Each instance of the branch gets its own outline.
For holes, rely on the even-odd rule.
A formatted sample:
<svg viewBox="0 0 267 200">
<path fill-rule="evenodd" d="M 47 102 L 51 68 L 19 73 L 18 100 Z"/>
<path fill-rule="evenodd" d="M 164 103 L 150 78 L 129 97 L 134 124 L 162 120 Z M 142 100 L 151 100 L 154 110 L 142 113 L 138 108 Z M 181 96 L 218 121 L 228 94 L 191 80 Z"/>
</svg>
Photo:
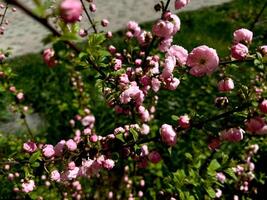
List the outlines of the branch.
<svg viewBox="0 0 267 200">
<path fill-rule="evenodd" d="M 8 3 L 7 3 L 4 11 L 0 25 L 1 27 L 3 23 L 4 22 L 5 16 L 7 12 L 8 8 Z"/>
<path fill-rule="evenodd" d="M 236 63 L 249 62 L 255 60 L 252 58 L 248 58 L 244 60 L 237 60 L 223 61 L 222 61 L 218 64 L 220 65 L 235 64 Z"/>
<path fill-rule="evenodd" d="M 7 3 L 12 4 L 16 6 L 22 10 L 28 15 L 35 20 L 41 24 L 54 34 L 55 36 L 60 37 L 62 36 L 60 32 L 59 32 L 53 27 L 49 24 L 47 20 L 36 15 L 29 9 L 16 0 L 6 0 Z M 101 79 L 105 79 L 106 78 L 106 74 L 99 68 L 95 64 L 88 56 L 87 59 L 88 63 L 92 65 L 92 66 L 96 71 L 100 73 L 101 77 Z M 81 51 L 76 45 L 69 41 L 63 41 L 72 48 L 77 54 L 81 52 Z"/>
<path fill-rule="evenodd" d="M 258 16 L 257 14 L 253 22 L 250 27 L 250 30 L 253 30 L 256 24 L 259 20 L 264 11 L 267 6 L 267 2 L 266 1 L 262 8 L 258 14 Z"/>
<path fill-rule="evenodd" d="M 97 33 L 97 31 L 96 27 L 91 18 L 87 10 L 83 1 L 84 0 L 80 0 L 82 4 L 84 10 L 89 21 L 93 28 L 95 33 Z"/>
</svg>

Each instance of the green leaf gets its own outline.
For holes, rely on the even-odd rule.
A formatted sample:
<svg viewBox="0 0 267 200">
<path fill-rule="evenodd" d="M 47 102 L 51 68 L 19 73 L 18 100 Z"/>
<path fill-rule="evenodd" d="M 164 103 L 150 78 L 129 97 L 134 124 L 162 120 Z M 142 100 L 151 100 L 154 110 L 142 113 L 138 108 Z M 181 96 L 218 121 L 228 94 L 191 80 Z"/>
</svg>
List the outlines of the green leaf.
<svg viewBox="0 0 267 200">
<path fill-rule="evenodd" d="M 35 168 L 36 168 L 40 166 L 40 163 L 38 162 L 34 162 L 34 163 L 30 165 Z"/>
<path fill-rule="evenodd" d="M 31 163 L 33 163 L 37 160 L 41 160 L 41 153 L 42 152 L 38 151 L 34 153 L 33 153 L 30 158 L 29 161 Z"/>
<path fill-rule="evenodd" d="M 229 168 L 225 170 L 226 175 L 227 174 L 235 180 L 237 179 L 237 178 L 233 169 L 231 168 Z"/>
<path fill-rule="evenodd" d="M 208 194 L 211 198 L 215 198 L 216 196 L 216 194 L 215 190 L 211 187 L 205 187 L 205 189 Z"/>
<path fill-rule="evenodd" d="M 139 135 L 137 131 L 135 129 L 131 128 L 130 127 L 130 132 L 132 135 L 134 139 L 134 141 L 137 141 L 138 139 L 138 135 Z"/>
<path fill-rule="evenodd" d="M 208 172 L 213 172 L 220 168 L 220 163 L 215 159 L 213 159 L 209 165 L 207 169 L 208 169 Z"/>
<path fill-rule="evenodd" d="M 123 142 L 125 142 L 123 135 L 124 134 L 118 134 L 117 133 L 116 138 L 122 141 Z"/>
<path fill-rule="evenodd" d="M 171 118 L 172 120 L 177 121 L 179 120 L 179 117 L 175 115 L 172 115 Z"/>
</svg>

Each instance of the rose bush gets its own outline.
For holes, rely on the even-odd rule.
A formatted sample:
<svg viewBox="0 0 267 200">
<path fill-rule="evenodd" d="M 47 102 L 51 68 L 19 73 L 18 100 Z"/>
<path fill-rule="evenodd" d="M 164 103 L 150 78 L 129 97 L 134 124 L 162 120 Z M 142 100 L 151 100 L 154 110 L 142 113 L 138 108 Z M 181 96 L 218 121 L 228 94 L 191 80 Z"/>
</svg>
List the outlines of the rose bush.
<svg viewBox="0 0 267 200">
<path fill-rule="evenodd" d="M 63 0 L 56 4 L 43 4 L 36 2 L 38 12 L 34 12 L 17 0 L 8 0 L 7 3 L 15 5 L 53 33 L 45 39 L 53 46 L 43 51 L 43 62 L 52 70 L 63 70 L 67 80 L 63 86 L 71 85 L 71 107 L 66 104 L 60 108 L 67 114 L 61 117 L 65 122 L 57 133 L 50 132 L 45 135 L 32 132 L 25 115 L 29 110 L 30 97 L 21 89 L 14 86 L 16 73 L 12 72 L 7 52 L 2 51 L 0 71 L 2 95 L 9 100 L 12 111 L 19 113 L 26 128 L 26 136 L 12 135 L 1 138 L 1 168 L 1 182 L 8 183 L 0 193 L 10 198 L 55 199 L 213 199 L 252 199 L 264 196 L 264 183 L 266 179 L 266 165 L 263 160 L 266 153 L 266 98 L 266 54 L 263 39 L 253 45 L 255 35 L 252 31 L 244 28 L 234 30 L 226 58 L 220 57 L 215 46 L 199 44 L 190 49 L 173 42 L 175 37 L 183 28 L 183 23 L 177 15 L 169 11 L 169 4 L 173 3 L 177 10 L 185 6 L 191 1 L 164 0 L 154 7 L 161 13 L 150 29 L 145 29 L 134 21 L 129 21 L 123 34 L 125 44 L 121 47 L 112 42 L 112 34 L 108 32 L 98 32 L 97 23 L 92 19 L 91 12 L 98 12 L 94 1 Z M 79 27 L 79 21 L 82 16 L 89 18 L 90 28 Z M 101 23 L 103 27 L 107 27 L 110 21 L 103 19 Z M 51 119 L 57 120 L 57 113 L 52 113 Z M 172 99 L 175 90 L 181 94 Z M 48 23 L 50 18 L 54 19 L 55 24 Z"/>
</svg>

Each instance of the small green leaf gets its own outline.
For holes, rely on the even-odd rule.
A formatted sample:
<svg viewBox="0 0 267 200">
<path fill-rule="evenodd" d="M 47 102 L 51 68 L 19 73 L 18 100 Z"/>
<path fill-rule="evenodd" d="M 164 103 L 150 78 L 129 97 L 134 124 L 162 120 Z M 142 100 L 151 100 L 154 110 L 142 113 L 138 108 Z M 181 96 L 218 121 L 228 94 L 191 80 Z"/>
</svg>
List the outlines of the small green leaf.
<svg viewBox="0 0 267 200">
<path fill-rule="evenodd" d="M 172 115 L 171 118 L 172 120 L 177 121 L 179 120 L 179 117 L 175 115 Z"/>
<path fill-rule="evenodd" d="M 220 163 L 215 159 L 213 159 L 210 164 L 209 163 L 208 170 L 209 172 L 213 172 L 220 168 Z"/>
<path fill-rule="evenodd" d="M 34 153 L 33 153 L 30 158 L 29 161 L 31 163 L 33 163 L 37 160 L 41 160 L 41 153 L 42 152 L 38 151 Z"/>
<path fill-rule="evenodd" d="M 132 135 L 134 139 L 134 141 L 137 141 L 138 139 L 138 134 L 136 130 L 132 128 L 130 128 L 130 132 Z"/>
<path fill-rule="evenodd" d="M 205 189 L 207 193 L 211 198 L 215 198 L 216 197 L 216 193 L 212 187 L 205 187 Z"/>
</svg>

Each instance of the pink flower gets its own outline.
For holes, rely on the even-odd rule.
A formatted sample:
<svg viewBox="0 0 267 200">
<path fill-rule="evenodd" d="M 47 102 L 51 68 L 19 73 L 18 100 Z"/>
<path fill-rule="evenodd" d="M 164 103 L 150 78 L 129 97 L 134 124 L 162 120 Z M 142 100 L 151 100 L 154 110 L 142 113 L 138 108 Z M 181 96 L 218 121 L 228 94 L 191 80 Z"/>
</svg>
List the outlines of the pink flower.
<svg viewBox="0 0 267 200">
<path fill-rule="evenodd" d="M 58 170 L 53 170 L 51 173 L 50 178 L 51 176 L 51 180 L 58 182 L 60 181 L 60 172 L 59 174 Z"/>
<path fill-rule="evenodd" d="M 236 59 L 238 60 L 242 60 L 247 57 L 249 51 L 248 50 L 247 46 L 244 45 L 240 43 L 236 44 L 231 47 L 231 56 Z"/>
<path fill-rule="evenodd" d="M 149 153 L 148 158 L 151 162 L 155 164 L 161 161 L 161 156 L 157 151 L 153 151 Z"/>
<path fill-rule="evenodd" d="M 260 117 L 255 117 L 253 118 L 252 118 L 246 121 L 245 124 L 246 126 L 246 130 L 253 133 L 253 132 L 257 132 L 261 130 L 265 125 L 265 121 Z"/>
<path fill-rule="evenodd" d="M 175 35 L 179 30 L 180 32 L 180 28 L 181 24 L 180 20 L 178 16 L 174 14 L 171 14 L 169 20 L 174 26 L 173 29 L 172 35 Z"/>
<path fill-rule="evenodd" d="M 170 38 L 172 35 L 174 31 L 174 24 L 168 21 L 163 20 L 159 20 L 158 22 L 157 20 L 157 23 L 153 25 L 152 29 L 152 33 L 157 36 L 159 37 L 166 38 Z"/>
<path fill-rule="evenodd" d="M 171 125 L 165 124 L 164 123 L 161 127 L 160 132 L 161 138 L 163 142 L 170 146 L 174 146 L 176 143 L 177 137 L 176 139 L 176 134 Z"/>
<path fill-rule="evenodd" d="M 55 154 L 55 156 L 61 156 L 63 152 L 65 145 L 66 141 L 64 140 L 62 140 L 56 144 L 54 148 Z"/>
<path fill-rule="evenodd" d="M 78 21 L 83 11 L 82 5 L 80 1 L 78 0 L 63 0 L 60 5 L 60 14 L 63 20 L 67 23 L 74 23 Z"/>
<path fill-rule="evenodd" d="M 220 189 L 216 189 L 216 195 L 215 193 L 216 198 L 220 198 L 222 195 L 222 191 Z"/>
<path fill-rule="evenodd" d="M 167 79 L 173 76 L 172 75 L 172 74 L 176 64 L 176 60 L 175 57 L 171 56 L 167 56 L 169 57 L 165 58 L 165 61 L 163 70 L 161 76 L 162 78 Z"/>
<path fill-rule="evenodd" d="M 231 128 L 227 130 L 222 130 L 224 131 L 220 132 L 220 136 L 221 140 L 224 140 L 232 142 L 238 142 L 242 140 L 243 139 L 243 135 L 245 132 L 243 129 L 239 128 Z"/>
<path fill-rule="evenodd" d="M 121 69 L 122 65 L 122 63 L 121 59 L 115 59 L 114 70 L 116 70 L 116 71 L 120 69 Z"/>
<path fill-rule="evenodd" d="M 127 29 L 136 37 L 141 33 L 141 29 L 138 24 L 137 22 L 133 21 L 129 21 L 127 25 Z"/>
<path fill-rule="evenodd" d="M 130 87 L 121 93 L 120 98 L 120 100 L 122 104 L 126 104 L 130 102 L 132 100 L 134 100 L 137 105 L 141 105 L 144 100 L 144 93 L 140 90 L 138 86 L 137 87 L 135 82 L 132 82 Z"/>
<path fill-rule="evenodd" d="M 142 124 L 140 132 L 142 135 L 148 135 L 150 131 L 150 127 L 146 124 Z"/>
<path fill-rule="evenodd" d="M 98 136 L 96 134 L 92 134 L 94 135 L 90 136 L 90 141 L 94 143 L 96 143 L 98 140 Z"/>
<path fill-rule="evenodd" d="M 55 153 L 53 145 L 49 144 L 47 144 L 43 147 L 42 151 L 43 155 L 48 158 L 49 158 L 55 155 Z"/>
<path fill-rule="evenodd" d="M 267 112 L 267 100 L 266 99 L 264 100 L 260 103 L 259 108 L 261 112 L 266 114 Z"/>
<path fill-rule="evenodd" d="M 77 144 L 71 139 L 69 139 L 66 143 L 66 145 L 69 151 L 75 151 L 77 148 Z"/>
<path fill-rule="evenodd" d="M 139 106 L 137 110 L 140 115 L 141 120 L 144 122 L 145 122 L 149 121 L 150 117 L 149 112 L 144 106 Z"/>
<path fill-rule="evenodd" d="M 22 191 L 26 193 L 28 193 L 34 190 L 35 186 L 35 184 L 34 180 L 30 180 L 27 182 L 22 183 Z"/>
<path fill-rule="evenodd" d="M 190 1 L 191 0 L 176 0 L 175 3 L 175 9 L 177 10 L 182 8 L 187 5 Z"/>
<path fill-rule="evenodd" d="M 267 56 L 267 45 L 264 45 L 260 47 L 260 50 L 262 54 L 264 57 Z"/>
<path fill-rule="evenodd" d="M 152 78 L 151 83 L 152 89 L 154 92 L 158 92 L 160 88 L 161 83 L 159 79 L 155 78 Z"/>
<path fill-rule="evenodd" d="M 169 49 L 171 45 L 173 40 L 172 37 L 170 38 L 165 38 L 162 40 L 161 41 L 158 47 L 158 48 L 161 52 L 165 52 Z"/>
<path fill-rule="evenodd" d="M 190 117 L 189 119 L 188 115 L 184 115 L 180 116 L 179 120 L 179 124 L 182 128 L 186 129 L 190 127 Z"/>
<path fill-rule="evenodd" d="M 166 88 L 170 90 L 176 90 L 176 89 L 180 83 L 180 80 L 176 78 L 170 78 L 166 80 Z"/>
<path fill-rule="evenodd" d="M 205 45 L 203 45 L 193 49 L 192 52 L 188 55 L 187 64 L 190 68 L 191 66 L 190 73 L 191 75 L 196 76 L 202 76 L 206 74 L 210 74 L 217 69 L 217 68 L 219 64 L 219 58 L 215 49 L 209 47 Z"/>
<path fill-rule="evenodd" d="M 84 117 L 81 122 L 83 126 L 86 126 L 84 127 L 88 126 L 92 128 L 95 122 L 95 117 L 92 115 L 88 115 Z"/>
<path fill-rule="evenodd" d="M 251 31 L 247 29 L 242 28 L 237 30 L 236 30 L 233 35 L 234 37 L 234 42 L 237 43 L 241 43 L 239 42 L 243 43 L 242 42 L 246 44 L 250 44 L 252 41 L 253 36 L 253 32 L 251 32 Z"/>
<path fill-rule="evenodd" d="M 102 162 L 103 167 L 109 170 L 113 168 L 115 166 L 115 162 L 114 161 L 110 159 L 107 159 Z"/>
<path fill-rule="evenodd" d="M 21 92 L 19 92 L 16 96 L 18 100 L 23 100 L 24 98 L 24 94 Z"/>
<path fill-rule="evenodd" d="M 69 181 L 70 180 L 74 179 L 78 176 L 79 172 L 79 167 L 75 167 L 74 169 L 70 170 L 69 169 L 66 173 L 66 175 Z"/>
<path fill-rule="evenodd" d="M 54 67 L 57 63 L 55 59 L 55 52 L 52 48 L 48 48 L 44 50 L 43 54 L 43 58 L 44 62 L 49 66 L 47 67 Z"/>
<path fill-rule="evenodd" d="M 31 142 L 27 142 L 23 144 L 23 148 L 26 152 L 31 153 L 35 152 L 37 149 L 37 145 L 33 142 L 29 141 Z"/>
<path fill-rule="evenodd" d="M 226 179 L 225 175 L 221 172 L 217 173 L 216 176 L 217 180 L 218 180 L 222 183 L 224 183 Z"/>
<path fill-rule="evenodd" d="M 103 19 L 102 21 L 101 19 L 101 25 L 104 27 L 108 26 L 109 22 L 107 19 Z"/>
<path fill-rule="evenodd" d="M 180 46 L 174 45 L 172 46 L 171 46 L 167 52 L 166 57 L 171 56 L 175 57 L 177 62 L 176 63 L 180 66 L 181 66 L 185 65 L 188 57 L 188 51 L 182 47 Z"/>
<path fill-rule="evenodd" d="M 232 91 L 230 90 L 234 89 L 234 83 L 232 79 L 230 78 L 225 79 L 221 80 L 218 84 L 218 87 L 219 91 L 223 92 Z"/>
</svg>

